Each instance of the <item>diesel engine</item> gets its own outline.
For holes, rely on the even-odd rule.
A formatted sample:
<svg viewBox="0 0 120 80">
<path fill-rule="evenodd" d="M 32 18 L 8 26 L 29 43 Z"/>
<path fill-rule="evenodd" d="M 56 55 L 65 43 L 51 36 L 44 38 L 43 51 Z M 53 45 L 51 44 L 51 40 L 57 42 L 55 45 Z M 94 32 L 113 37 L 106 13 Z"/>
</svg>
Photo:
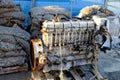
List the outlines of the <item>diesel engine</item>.
<svg viewBox="0 0 120 80">
<path fill-rule="evenodd" d="M 95 74 L 98 74 L 97 77 L 101 80 L 101 77 L 99 76 L 96 65 L 97 59 L 96 55 L 97 55 L 99 49 L 108 48 L 110 48 L 110 43 L 111 43 L 110 36 L 107 31 L 106 27 L 103 26 L 98 30 L 94 21 L 90 20 L 83 21 L 79 20 L 75 21 L 70 20 L 70 21 L 59 22 L 49 21 L 44 21 L 42 27 L 43 28 L 39 31 L 42 33 L 41 36 L 43 38 L 31 39 L 31 48 L 32 46 L 31 52 L 32 66 L 32 70 L 37 70 L 42 69 L 43 72 L 57 71 L 64 70 L 69 70 L 72 68 L 79 66 L 87 65 L 91 65 L 93 69 Z M 107 45 L 108 43 L 109 45 Z"/>
</svg>

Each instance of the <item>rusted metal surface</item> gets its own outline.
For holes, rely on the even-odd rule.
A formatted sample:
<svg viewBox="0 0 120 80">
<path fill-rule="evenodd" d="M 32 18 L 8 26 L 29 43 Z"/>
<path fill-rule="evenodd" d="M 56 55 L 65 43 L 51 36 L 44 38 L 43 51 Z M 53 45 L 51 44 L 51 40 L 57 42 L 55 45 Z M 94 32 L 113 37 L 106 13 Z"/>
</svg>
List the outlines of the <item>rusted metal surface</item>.
<svg viewBox="0 0 120 80">
<path fill-rule="evenodd" d="M 97 55 L 98 51 L 97 50 L 103 46 L 105 46 L 107 40 L 103 41 L 101 47 L 100 47 L 99 46 L 99 42 L 96 41 L 96 36 L 98 36 L 98 34 L 103 36 L 104 35 L 111 37 L 108 32 L 106 28 L 107 27 L 103 27 L 99 29 L 101 30 L 97 30 L 94 22 L 92 21 L 75 21 L 57 22 L 46 22 L 46 20 L 43 24 L 42 30 L 42 40 L 38 39 L 33 39 L 31 40 L 32 54 L 31 52 L 32 58 L 31 56 L 32 63 L 32 67 L 33 71 L 38 71 L 39 73 L 39 70 L 43 72 L 44 73 L 46 78 L 45 80 L 56 80 L 56 78 L 59 80 L 104 80 L 104 78 L 102 77 L 97 69 Z M 57 74 L 58 75 L 51 74 L 51 71 Z M 105 36 L 109 41 L 112 39 Z M 81 69 L 76 69 L 76 67 L 78 67 Z M 102 40 L 104 40 L 104 37 L 102 37 Z M 69 76 L 70 74 L 72 77 Z M 88 67 L 85 66 L 89 65 L 88 66 Z M 81 67 L 84 66 L 84 68 Z M 98 32 L 101 31 L 100 33 Z M 80 75 L 83 74 L 85 75 Z M 87 69 L 87 73 L 86 71 Z M 69 75 L 68 74 L 69 72 Z"/>
<path fill-rule="evenodd" d="M 42 68 L 46 63 L 46 56 L 43 52 L 43 45 L 41 40 L 39 39 L 33 39 L 29 42 L 31 42 L 31 63 L 33 72 L 35 70 L 37 70 L 37 68 Z"/>
</svg>

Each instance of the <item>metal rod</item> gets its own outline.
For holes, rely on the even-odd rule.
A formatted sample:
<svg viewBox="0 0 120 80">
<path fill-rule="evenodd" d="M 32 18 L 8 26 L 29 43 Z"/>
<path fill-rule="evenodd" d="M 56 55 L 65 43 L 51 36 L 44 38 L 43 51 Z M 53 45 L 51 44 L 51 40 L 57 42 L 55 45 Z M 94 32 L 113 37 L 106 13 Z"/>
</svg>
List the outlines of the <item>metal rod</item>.
<svg viewBox="0 0 120 80">
<path fill-rule="evenodd" d="M 108 0 L 104 0 L 104 8 L 107 9 L 107 4 Z"/>
<path fill-rule="evenodd" d="M 36 0 L 31 0 L 32 2 L 32 8 L 36 6 L 35 5 Z"/>
<path fill-rule="evenodd" d="M 70 6 L 71 16 L 71 20 L 72 18 L 72 0 L 70 0 Z"/>
</svg>

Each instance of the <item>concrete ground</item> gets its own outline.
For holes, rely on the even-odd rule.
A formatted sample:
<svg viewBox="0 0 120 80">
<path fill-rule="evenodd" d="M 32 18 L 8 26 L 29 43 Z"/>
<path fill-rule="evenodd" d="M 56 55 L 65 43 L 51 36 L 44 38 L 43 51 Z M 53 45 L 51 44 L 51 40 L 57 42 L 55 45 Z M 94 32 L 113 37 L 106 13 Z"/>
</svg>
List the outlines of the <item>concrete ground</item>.
<svg viewBox="0 0 120 80">
<path fill-rule="evenodd" d="M 100 72 L 103 76 L 104 77 L 109 79 L 107 80 L 120 80 L 120 50 L 119 49 L 117 50 L 118 49 L 114 49 L 110 51 L 109 51 L 106 53 L 102 53 L 98 54 L 99 61 L 98 62 L 98 67 Z"/>
<path fill-rule="evenodd" d="M 31 80 L 31 72 L 19 72 L 17 73 L 13 73 L 4 75 L 0 75 L 0 80 Z"/>
<path fill-rule="evenodd" d="M 99 55 L 98 53 L 98 68 L 103 77 L 108 79 L 109 80 L 120 80 L 120 49 L 116 50 L 115 48 L 115 50 L 107 51 L 107 53 L 102 53 L 102 51 Z M 0 80 L 31 80 L 31 72 L 18 72 L 20 73 L 15 73 L 4 75 L 0 75 Z"/>
</svg>

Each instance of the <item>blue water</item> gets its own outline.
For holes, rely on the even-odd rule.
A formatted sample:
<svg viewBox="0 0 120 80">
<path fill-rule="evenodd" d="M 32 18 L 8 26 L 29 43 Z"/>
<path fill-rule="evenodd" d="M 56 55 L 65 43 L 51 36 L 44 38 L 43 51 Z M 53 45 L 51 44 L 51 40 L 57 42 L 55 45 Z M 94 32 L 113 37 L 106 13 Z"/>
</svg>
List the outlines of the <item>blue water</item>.
<svg viewBox="0 0 120 80">
<path fill-rule="evenodd" d="M 86 6 L 97 4 L 98 5 L 102 5 L 105 3 L 101 0 L 71 0 L 72 2 L 71 4 L 70 0 L 36 0 L 35 6 L 59 6 L 64 8 L 70 11 L 71 11 L 71 5 L 72 7 L 72 16 L 74 16 L 78 15 L 78 14 L 80 10 L 81 9 Z M 31 0 L 14 0 L 14 2 L 20 4 L 24 13 L 25 14 L 28 20 L 29 15 L 28 17 L 28 14 L 29 10 L 33 7 L 32 6 Z M 27 19 L 26 21 L 27 24 Z"/>
</svg>

